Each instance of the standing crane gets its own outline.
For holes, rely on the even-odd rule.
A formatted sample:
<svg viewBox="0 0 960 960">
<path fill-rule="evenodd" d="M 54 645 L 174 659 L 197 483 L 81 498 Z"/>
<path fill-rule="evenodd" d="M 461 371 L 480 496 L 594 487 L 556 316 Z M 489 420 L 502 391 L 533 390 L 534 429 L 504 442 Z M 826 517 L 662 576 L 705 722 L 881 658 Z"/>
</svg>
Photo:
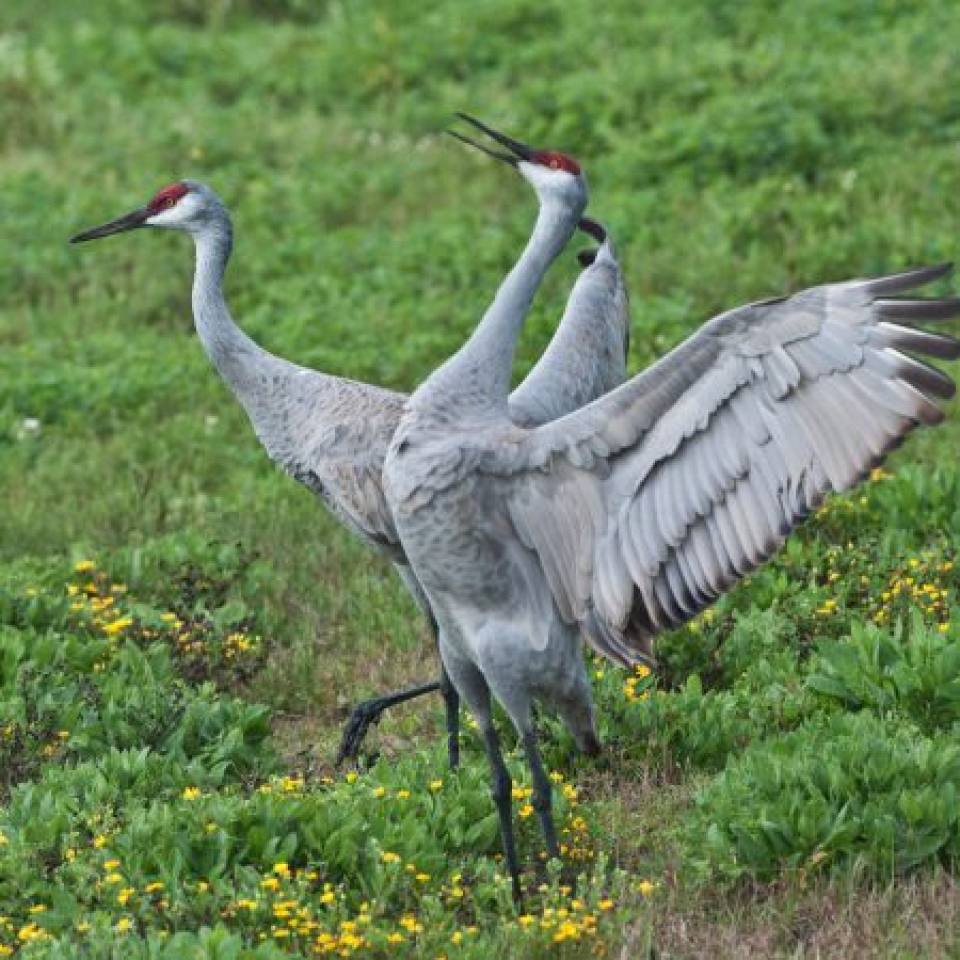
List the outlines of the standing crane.
<svg viewBox="0 0 960 960">
<path fill-rule="evenodd" d="M 581 216 L 577 226 L 600 244 L 595 250 L 583 250 L 578 256 L 584 268 L 574 286 L 557 330 L 538 362 L 508 398 L 509 419 L 521 426 L 531 427 L 556 419 L 611 390 L 624 381 L 629 347 L 630 322 L 628 296 L 621 268 L 607 230 L 594 220 Z M 383 711 L 393 706 L 443 688 L 450 681 L 443 670 L 441 681 L 421 684 L 357 704 L 345 726 L 335 765 L 355 756 L 370 725 L 379 721 Z M 452 136 L 515 168 L 522 159 L 550 169 L 574 169 L 586 196 L 580 169 L 573 158 L 551 151 L 536 151 L 465 114 L 457 114 L 510 151 L 495 150 L 451 130 Z M 422 591 L 417 584 L 415 595 L 421 597 L 436 641 L 436 626 Z M 456 741 L 456 732 L 448 726 L 448 743 Z"/>
<path fill-rule="evenodd" d="M 511 783 L 492 718 L 491 695 L 501 703 L 518 731 L 532 774 L 533 800 L 549 856 L 560 856 L 551 810 L 551 786 L 538 751 L 531 706 L 539 699 L 560 714 L 580 749 L 592 754 L 600 749 L 580 638 L 620 665 L 651 657 L 655 635 L 686 622 L 778 550 L 789 533 L 830 492 L 851 488 L 918 424 L 936 424 L 945 416 L 936 402 L 954 395 L 953 380 L 910 354 L 949 359 L 960 357 L 960 340 L 906 325 L 960 316 L 959 299 L 895 299 L 948 273 L 949 265 L 815 287 L 787 297 L 744 306 L 717 316 L 650 368 L 580 409 L 536 428 L 519 427 L 508 415 L 507 394 L 514 347 L 551 247 L 535 237 L 542 247 L 527 268 L 512 271 L 468 342 L 411 395 L 384 462 L 384 490 L 404 551 L 437 619 L 440 653 L 448 675 L 477 722 L 488 754 L 504 853 L 517 899 L 522 894 L 511 816 Z M 521 165 L 523 174 L 539 184 L 543 203 L 561 217 L 579 188 L 572 172 Z"/>
<path fill-rule="evenodd" d="M 196 329 L 207 354 L 245 410 L 261 442 L 273 461 L 316 494 L 349 529 L 391 560 L 435 631 L 430 605 L 405 559 L 382 489 L 381 472 L 386 450 L 407 398 L 402 394 L 302 367 L 263 350 L 234 323 L 223 296 L 222 281 L 232 249 L 233 228 L 225 207 L 211 188 L 195 181 L 178 181 L 159 191 L 146 206 L 71 238 L 76 243 L 144 227 L 181 230 L 194 238 L 196 258 L 192 303 Z M 628 319 L 626 297 L 612 248 L 605 242 L 592 265 L 581 274 L 559 329 L 540 363 L 525 381 L 524 392 L 510 402 L 510 415 L 529 425 L 566 413 L 624 380 Z M 387 706 L 441 688 L 446 706 L 450 766 L 458 763 L 458 695 L 443 673 L 440 683 L 427 684 L 362 706 L 349 722 L 341 754 L 355 752 L 369 723 Z M 498 135 L 512 153 L 499 159 L 548 166 L 559 156 Z M 586 201 L 586 186 L 578 175 L 579 185 L 570 217 L 575 225 Z M 537 227 L 541 234 L 556 228 L 541 212 Z M 601 228 L 586 220 L 583 228 L 596 235 Z M 570 234 L 555 242 L 558 255 Z M 485 125 L 468 118 L 483 131 Z M 576 354 L 564 361 L 567 350 Z"/>
</svg>

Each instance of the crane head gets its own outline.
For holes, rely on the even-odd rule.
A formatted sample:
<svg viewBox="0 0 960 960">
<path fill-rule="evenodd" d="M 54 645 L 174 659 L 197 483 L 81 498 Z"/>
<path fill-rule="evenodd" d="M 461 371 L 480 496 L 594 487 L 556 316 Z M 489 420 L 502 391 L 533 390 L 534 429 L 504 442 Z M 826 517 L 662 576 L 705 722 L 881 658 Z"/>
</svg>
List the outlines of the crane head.
<svg viewBox="0 0 960 960">
<path fill-rule="evenodd" d="M 216 199 L 211 190 L 193 181 L 176 181 L 158 191 L 146 205 L 96 227 L 77 234 L 69 239 L 71 243 L 92 240 L 143 227 L 155 227 L 191 231 L 202 218 L 203 211 L 209 207 L 211 198 Z"/>
<path fill-rule="evenodd" d="M 585 180 L 580 166 L 574 158 L 567 154 L 558 151 L 537 149 L 497 131 L 473 117 L 464 113 L 457 113 L 459 117 L 479 130 L 507 150 L 503 151 L 489 147 L 453 130 L 448 131 L 453 137 L 478 149 L 492 157 L 515 167 L 534 187 L 539 193 L 543 190 L 549 192 L 559 190 L 585 194 Z"/>
</svg>

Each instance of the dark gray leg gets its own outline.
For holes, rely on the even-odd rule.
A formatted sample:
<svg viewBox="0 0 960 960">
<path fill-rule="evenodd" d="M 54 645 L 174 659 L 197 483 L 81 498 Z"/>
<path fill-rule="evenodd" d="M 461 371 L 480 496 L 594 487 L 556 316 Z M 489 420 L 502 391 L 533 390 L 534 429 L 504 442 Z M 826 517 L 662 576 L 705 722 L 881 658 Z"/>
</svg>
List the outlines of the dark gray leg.
<svg viewBox="0 0 960 960">
<path fill-rule="evenodd" d="M 456 769 L 459 765 L 460 760 L 459 741 L 459 696 L 448 675 L 446 669 L 441 665 L 440 689 L 445 702 L 448 757 L 449 766 L 451 770 Z"/>
<path fill-rule="evenodd" d="M 378 722 L 383 712 L 390 707 L 438 690 L 442 688 L 442 682 L 432 682 L 410 688 L 388 695 L 363 702 L 355 707 L 346 723 L 335 763 L 338 767 L 345 759 L 356 759 L 363 740 L 371 724 Z"/>
<path fill-rule="evenodd" d="M 533 805 L 539 818 L 547 852 L 550 858 L 560 858 L 560 851 L 554 824 L 552 818 L 552 786 L 542 763 L 534 732 L 530 730 L 523 735 L 523 745 L 531 771 L 533 788 Z"/>
<path fill-rule="evenodd" d="M 492 785 L 491 792 L 498 813 L 503 851 L 512 880 L 514 901 L 519 903 L 522 897 L 519 874 L 519 868 L 512 822 L 511 802 L 512 796 L 512 784 L 510 776 L 502 757 L 497 734 L 492 722 L 488 722 L 483 729 L 484 742 L 492 774 Z"/>
<path fill-rule="evenodd" d="M 441 674 L 439 682 L 427 683 L 363 702 L 355 707 L 346 723 L 335 763 L 337 767 L 346 759 L 355 760 L 370 726 L 379 722 L 384 711 L 393 706 L 435 691 L 439 689 L 445 701 L 449 767 L 455 770 L 459 765 L 459 696 L 451 681 L 441 659 Z M 437 623 L 424 599 L 423 606 L 439 654 L 439 640 Z"/>
</svg>

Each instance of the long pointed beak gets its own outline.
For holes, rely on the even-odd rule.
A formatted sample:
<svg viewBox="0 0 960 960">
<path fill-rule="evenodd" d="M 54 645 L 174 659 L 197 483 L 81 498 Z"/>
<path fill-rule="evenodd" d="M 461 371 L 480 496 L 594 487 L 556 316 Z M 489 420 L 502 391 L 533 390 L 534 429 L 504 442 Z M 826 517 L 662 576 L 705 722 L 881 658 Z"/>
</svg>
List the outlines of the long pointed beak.
<svg viewBox="0 0 960 960">
<path fill-rule="evenodd" d="M 514 166 L 521 160 L 533 162 L 534 158 L 534 151 L 527 145 L 495 130 L 477 119 L 467 114 L 458 112 L 457 116 L 478 129 L 495 141 L 508 149 L 510 153 L 494 150 L 470 138 L 452 130 L 446 132 L 465 143 L 474 147 L 494 158 Z"/>
<path fill-rule="evenodd" d="M 111 221 L 77 234 L 70 238 L 69 243 L 77 243 L 102 238 L 113 234 L 131 230 L 144 226 L 145 222 L 150 217 L 150 211 L 146 208 L 139 208 Z"/>
</svg>

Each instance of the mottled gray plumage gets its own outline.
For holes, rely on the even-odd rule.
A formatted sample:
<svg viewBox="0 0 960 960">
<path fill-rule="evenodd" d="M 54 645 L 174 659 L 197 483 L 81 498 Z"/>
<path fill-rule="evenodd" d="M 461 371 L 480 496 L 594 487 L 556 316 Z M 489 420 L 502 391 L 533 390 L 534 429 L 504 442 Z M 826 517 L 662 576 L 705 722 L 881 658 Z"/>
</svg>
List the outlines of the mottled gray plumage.
<svg viewBox="0 0 960 960">
<path fill-rule="evenodd" d="M 558 710 L 583 748 L 597 747 L 588 680 L 578 644 L 581 629 L 599 652 L 624 665 L 651 656 L 654 635 L 688 620 L 779 548 L 787 534 L 828 492 L 849 489 L 918 423 L 936 423 L 944 416 L 936 401 L 953 395 L 954 385 L 943 373 L 910 357 L 906 350 L 952 360 L 960 354 L 960 341 L 904 326 L 904 322 L 960 316 L 960 300 L 902 301 L 887 299 L 944 275 L 943 267 L 813 288 L 784 299 L 743 306 L 711 321 L 650 369 L 577 411 L 534 429 L 522 429 L 503 415 L 502 372 L 489 369 L 491 362 L 505 363 L 522 323 L 522 309 L 509 319 L 487 313 L 470 342 L 414 393 L 394 436 L 384 468 L 385 489 L 405 551 L 438 619 L 441 654 L 450 676 L 484 731 L 491 730 L 490 692 L 504 705 L 522 736 L 538 779 L 530 703 L 539 698 Z M 489 378 L 458 402 L 456 423 L 447 416 L 448 389 L 465 369 Z M 549 830 L 549 783 L 540 802 L 545 831 Z M 509 822 L 501 818 L 508 861 L 512 845 Z M 484 348 L 493 338 L 502 344 L 498 355 Z M 496 784 L 504 776 L 491 752 Z"/>
</svg>

